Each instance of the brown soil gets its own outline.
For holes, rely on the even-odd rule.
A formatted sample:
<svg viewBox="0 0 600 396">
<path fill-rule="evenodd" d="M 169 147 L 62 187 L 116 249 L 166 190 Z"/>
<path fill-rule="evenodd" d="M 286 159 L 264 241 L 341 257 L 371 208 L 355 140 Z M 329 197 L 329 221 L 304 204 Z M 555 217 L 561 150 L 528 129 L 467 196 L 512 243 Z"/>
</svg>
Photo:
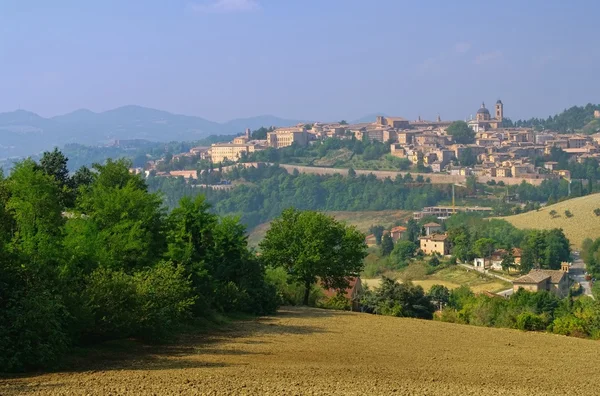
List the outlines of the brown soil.
<svg viewBox="0 0 600 396">
<path fill-rule="evenodd" d="M 600 342 L 543 334 L 465 326 L 436 322 L 300 308 L 285 308 L 276 316 L 236 323 L 232 330 L 210 336 L 200 335 L 187 337 L 178 344 L 170 347 L 150 347 L 138 346 L 126 354 L 106 351 L 93 353 L 79 370 L 26 376 L 0 380 L 0 394 L 105 395 L 132 394 L 180 395 L 209 394 L 253 394 L 268 395 L 329 394 L 352 395 L 381 394 L 419 395 L 568 395 L 596 393 L 600 378 Z"/>
</svg>

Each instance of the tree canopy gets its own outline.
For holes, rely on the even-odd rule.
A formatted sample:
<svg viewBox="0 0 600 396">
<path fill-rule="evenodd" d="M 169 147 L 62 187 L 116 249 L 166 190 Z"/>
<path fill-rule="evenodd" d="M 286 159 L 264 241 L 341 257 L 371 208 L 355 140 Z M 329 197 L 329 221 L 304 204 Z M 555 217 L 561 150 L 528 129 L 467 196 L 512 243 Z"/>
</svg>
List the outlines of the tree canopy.
<svg viewBox="0 0 600 396">
<path fill-rule="evenodd" d="M 363 260 L 366 255 L 366 245 L 364 241 L 365 236 L 354 228 L 339 222 L 333 218 L 322 213 L 311 211 L 301 211 L 294 209 L 286 209 L 281 216 L 273 221 L 263 240 L 260 244 L 262 258 L 266 264 L 275 267 L 284 267 L 293 280 L 303 285 L 305 290 L 303 302 L 307 306 L 311 286 L 319 280 L 325 287 L 341 290 L 348 287 L 349 279 L 358 276 L 363 267 Z"/>
<path fill-rule="evenodd" d="M 469 144 L 474 142 L 475 134 L 472 128 L 470 128 L 466 122 L 462 121 L 456 121 L 451 124 L 447 128 L 446 132 L 453 137 L 454 141 L 459 144 Z"/>
</svg>

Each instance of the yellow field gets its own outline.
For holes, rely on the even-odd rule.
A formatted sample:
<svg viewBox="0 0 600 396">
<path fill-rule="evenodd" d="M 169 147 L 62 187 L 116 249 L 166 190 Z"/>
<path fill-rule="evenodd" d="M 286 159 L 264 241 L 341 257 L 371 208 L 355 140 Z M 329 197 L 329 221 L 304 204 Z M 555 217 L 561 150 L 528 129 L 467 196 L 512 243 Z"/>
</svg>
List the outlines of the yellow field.
<svg viewBox="0 0 600 396">
<path fill-rule="evenodd" d="M 439 322 L 303 308 L 285 308 L 275 316 L 237 323 L 226 333 L 194 335 L 171 347 L 138 347 L 136 352 L 114 356 L 90 354 L 87 362 L 73 371 L 28 376 L 0 380 L 0 394 L 5 395 L 86 395 L 132 394 L 181 395 L 298 395 L 302 394 L 337 395 L 554 395 L 595 395 L 600 378 L 600 342 L 547 334 L 452 324 Z"/>
<path fill-rule="evenodd" d="M 542 208 L 538 211 L 533 211 L 503 218 L 515 226 L 522 229 L 543 229 L 562 228 L 574 247 L 580 248 L 584 239 L 589 238 L 595 239 L 600 237 L 600 218 L 593 213 L 594 209 L 600 208 L 600 194 L 593 194 L 583 197 L 575 198 Z M 555 210 L 560 217 L 552 218 L 548 212 Z M 574 216 L 568 219 L 564 213 L 568 209 Z"/>
<path fill-rule="evenodd" d="M 385 227 L 390 227 L 397 221 L 405 221 L 411 218 L 413 212 L 400 210 L 387 210 L 383 211 L 358 211 L 354 212 L 344 211 L 334 211 L 325 213 L 334 217 L 338 220 L 346 222 L 347 224 L 354 225 L 362 232 L 367 233 L 371 225 L 382 225 Z M 266 222 L 256 227 L 249 233 L 249 244 L 256 247 L 263 238 L 270 226 L 270 222 Z"/>
</svg>

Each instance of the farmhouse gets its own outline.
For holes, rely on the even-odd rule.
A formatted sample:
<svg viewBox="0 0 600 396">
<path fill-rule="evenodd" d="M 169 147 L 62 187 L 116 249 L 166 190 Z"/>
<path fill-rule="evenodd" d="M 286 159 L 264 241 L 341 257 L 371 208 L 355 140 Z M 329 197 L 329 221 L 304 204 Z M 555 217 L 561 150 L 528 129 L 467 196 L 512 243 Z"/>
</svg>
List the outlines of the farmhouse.
<svg viewBox="0 0 600 396">
<path fill-rule="evenodd" d="M 361 278 L 359 277 L 347 279 L 349 280 L 349 286 L 344 290 L 332 289 L 334 288 L 327 289 L 323 288 L 325 297 L 332 298 L 340 294 L 347 298 L 351 302 L 353 311 L 359 311 L 360 307 L 359 294 L 363 291 L 362 285 Z"/>
<path fill-rule="evenodd" d="M 402 238 L 402 235 L 406 232 L 407 228 L 402 226 L 398 226 L 393 228 L 390 230 L 390 235 L 393 241 L 395 242 Z"/>
<path fill-rule="evenodd" d="M 374 234 L 371 234 L 366 236 L 365 241 L 366 245 L 369 247 L 375 246 L 378 243 Z"/>
<path fill-rule="evenodd" d="M 478 257 L 474 259 L 473 266 L 479 271 L 483 272 L 484 270 L 491 269 L 497 271 L 503 271 L 502 264 L 503 259 L 508 252 L 504 249 L 496 249 L 489 258 Z M 520 266 L 521 262 L 522 250 L 518 248 L 512 248 L 512 254 L 514 261 L 515 267 Z M 516 270 L 516 268 L 510 270 Z"/>
<path fill-rule="evenodd" d="M 450 254 L 450 243 L 447 234 L 431 234 L 433 235 L 424 236 L 420 237 L 420 248 L 424 253 L 429 255 L 433 254 L 448 255 Z"/>
<path fill-rule="evenodd" d="M 571 263 L 563 262 L 560 270 L 546 270 L 534 269 L 527 274 L 513 281 L 513 289 L 515 292 L 521 288 L 533 292 L 546 290 L 554 293 L 560 297 L 564 297 L 568 294 L 569 288 L 569 280 L 568 275 L 570 264 Z"/>
</svg>

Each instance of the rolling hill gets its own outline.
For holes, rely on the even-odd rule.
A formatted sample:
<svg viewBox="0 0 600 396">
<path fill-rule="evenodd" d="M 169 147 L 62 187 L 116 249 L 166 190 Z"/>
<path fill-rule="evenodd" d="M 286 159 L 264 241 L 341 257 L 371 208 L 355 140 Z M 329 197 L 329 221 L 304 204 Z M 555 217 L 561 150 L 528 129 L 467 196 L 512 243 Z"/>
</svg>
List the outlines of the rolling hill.
<svg viewBox="0 0 600 396">
<path fill-rule="evenodd" d="M 262 126 L 282 126 L 295 125 L 301 121 L 285 119 L 269 115 L 237 119 L 224 123 L 218 123 L 199 117 L 182 115 L 154 109 L 130 105 L 98 113 L 86 109 L 82 109 L 66 114 L 49 118 L 45 118 L 29 111 L 21 110 L 0 114 L 0 158 L 33 155 L 45 150 L 71 143 L 94 145 L 104 144 L 116 139 L 144 139 L 152 141 L 174 141 L 197 140 L 210 135 L 228 135 L 242 133 L 245 128 L 257 129 Z"/>
<path fill-rule="evenodd" d="M 575 198 L 544 207 L 538 211 L 533 211 L 503 218 L 518 228 L 527 229 L 543 229 L 562 228 L 574 247 L 580 248 L 584 239 L 589 238 L 594 239 L 600 237 L 600 217 L 594 214 L 594 209 L 600 208 L 600 193 Z M 571 212 L 573 216 L 569 218 L 564 214 L 567 210 Z M 552 210 L 556 211 L 555 218 L 549 214 Z"/>
</svg>

